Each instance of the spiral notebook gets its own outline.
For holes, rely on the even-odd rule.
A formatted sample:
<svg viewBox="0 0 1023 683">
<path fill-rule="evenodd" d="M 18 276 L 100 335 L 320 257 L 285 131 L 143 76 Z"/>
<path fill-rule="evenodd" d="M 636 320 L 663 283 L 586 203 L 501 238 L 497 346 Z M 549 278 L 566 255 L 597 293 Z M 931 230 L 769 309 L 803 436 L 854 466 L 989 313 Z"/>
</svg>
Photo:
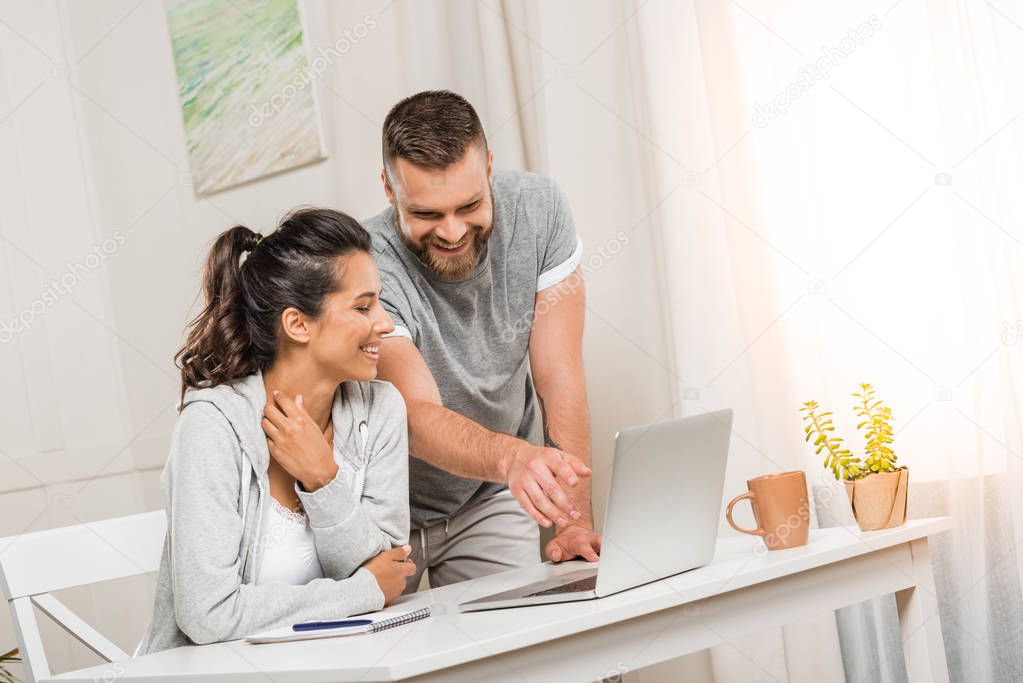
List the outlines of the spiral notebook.
<svg viewBox="0 0 1023 683">
<path fill-rule="evenodd" d="M 285 627 L 251 635 L 245 638 L 246 642 L 256 644 L 326 638 L 378 632 L 431 617 L 431 607 L 427 606 L 423 608 L 398 612 L 388 611 L 356 616 L 350 619 L 368 620 L 372 623 L 355 626 L 347 626 L 306 631 L 297 631 L 292 627 Z"/>
</svg>

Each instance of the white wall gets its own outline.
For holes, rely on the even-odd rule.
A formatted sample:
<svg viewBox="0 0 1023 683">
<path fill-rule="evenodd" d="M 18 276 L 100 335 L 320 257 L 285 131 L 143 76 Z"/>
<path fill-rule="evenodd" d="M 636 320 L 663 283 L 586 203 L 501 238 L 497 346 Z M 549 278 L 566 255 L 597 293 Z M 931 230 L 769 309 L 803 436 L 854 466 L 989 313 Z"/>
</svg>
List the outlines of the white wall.
<svg viewBox="0 0 1023 683">
<path fill-rule="evenodd" d="M 654 265 L 655 242 L 646 220 L 656 201 L 644 193 L 637 151 L 644 139 L 622 120 L 635 121 L 635 111 L 612 111 L 600 102 L 619 101 L 630 93 L 624 32 L 615 30 L 627 16 L 619 2 L 587 3 L 584 21 L 581 4 L 498 7 L 473 3 L 302 2 L 310 43 L 329 46 L 369 14 L 378 26 L 331 68 L 319 88 L 329 155 L 327 161 L 199 200 L 182 180 L 188 169 L 167 28 L 162 3 L 106 0 L 86 4 L 48 0 L 3 5 L 0 15 L 0 137 L 4 158 L 0 170 L 0 320 L 10 320 L 42 293 L 46 284 L 119 230 L 125 242 L 10 343 L 0 344 L 3 391 L 0 402 L 0 536 L 162 507 L 157 482 L 174 418 L 178 381 L 171 361 L 194 302 L 201 260 L 210 239 L 236 222 L 269 231 L 280 214 L 297 204 L 323 204 L 365 218 L 385 203 L 379 183 L 379 126 L 389 106 L 401 97 L 424 88 L 450 87 L 474 101 L 488 131 L 498 167 L 525 167 L 553 175 L 567 191 L 589 257 L 622 230 L 630 234 L 630 245 L 590 276 L 585 350 L 593 424 L 595 472 L 606 470 L 612 434 L 622 426 L 653 421 L 674 410 L 674 388 Z M 151 608 L 152 580 L 77 591 L 68 601 L 122 647 L 133 647 Z M 54 632 L 49 637 L 57 670 L 92 664 L 92 657 Z M 0 651 L 14 641 L 6 614 L 0 617 Z M 606 485 L 606 473 L 594 482 L 599 516 Z"/>
</svg>

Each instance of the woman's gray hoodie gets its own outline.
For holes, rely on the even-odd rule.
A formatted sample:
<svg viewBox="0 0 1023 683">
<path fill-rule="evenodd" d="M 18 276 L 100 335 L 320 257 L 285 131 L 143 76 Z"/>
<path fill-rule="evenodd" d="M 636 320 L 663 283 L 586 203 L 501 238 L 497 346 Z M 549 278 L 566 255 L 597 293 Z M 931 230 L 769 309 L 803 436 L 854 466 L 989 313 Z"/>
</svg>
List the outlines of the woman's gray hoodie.
<svg viewBox="0 0 1023 683">
<path fill-rule="evenodd" d="M 380 552 L 407 543 L 409 533 L 407 425 L 404 401 L 394 386 L 382 381 L 341 383 L 332 404 L 334 456 L 340 466 L 336 479 L 312 494 L 295 488 L 312 528 L 319 560 L 326 577 L 303 585 L 251 585 L 263 507 L 269 503 L 268 467 L 270 455 L 261 423 L 266 396 L 261 372 L 227 385 L 187 391 L 171 439 L 170 453 L 160 481 L 167 513 L 167 531 L 158 578 L 153 618 L 136 654 L 144 654 L 183 645 L 226 641 L 296 622 L 337 618 L 382 609 L 385 600 L 373 574 L 360 565 Z"/>
</svg>

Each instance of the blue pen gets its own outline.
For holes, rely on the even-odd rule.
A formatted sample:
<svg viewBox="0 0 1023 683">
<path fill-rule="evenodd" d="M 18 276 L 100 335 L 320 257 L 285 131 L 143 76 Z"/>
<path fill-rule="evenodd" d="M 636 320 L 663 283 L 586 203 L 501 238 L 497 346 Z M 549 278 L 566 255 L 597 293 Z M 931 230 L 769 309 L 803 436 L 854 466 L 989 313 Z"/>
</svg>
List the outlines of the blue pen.
<svg viewBox="0 0 1023 683">
<path fill-rule="evenodd" d="M 370 619 L 352 619 L 350 620 L 332 621 L 310 622 L 301 623 L 293 625 L 293 630 L 298 632 L 346 627 L 352 627 L 369 625 L 373 623 Z"/>
</svg>

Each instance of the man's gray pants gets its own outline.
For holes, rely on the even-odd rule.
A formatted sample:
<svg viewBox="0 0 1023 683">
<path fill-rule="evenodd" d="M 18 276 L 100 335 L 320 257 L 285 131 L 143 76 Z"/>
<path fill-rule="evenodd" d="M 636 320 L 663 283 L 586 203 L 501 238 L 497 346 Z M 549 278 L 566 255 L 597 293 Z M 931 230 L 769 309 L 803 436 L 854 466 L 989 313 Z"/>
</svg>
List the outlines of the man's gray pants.
<svg viewBox="0 0 1023 683">
<path fill-rule="evenodd" d="M 416 564 L 416 573 L 408 578 L 405 593 L 415 592 L 420 584 L 423 572 L 427 570 L 430 587 L 438 587 L 514 568 L 534 565 L 540 562 L 538 525 L 522 508 L 509 491 L 505 490 L 493 496 L 480 501 L 452 518 L 421 529 L 412 529 L 410 534 L 411 558 Z"/>
</svg>

